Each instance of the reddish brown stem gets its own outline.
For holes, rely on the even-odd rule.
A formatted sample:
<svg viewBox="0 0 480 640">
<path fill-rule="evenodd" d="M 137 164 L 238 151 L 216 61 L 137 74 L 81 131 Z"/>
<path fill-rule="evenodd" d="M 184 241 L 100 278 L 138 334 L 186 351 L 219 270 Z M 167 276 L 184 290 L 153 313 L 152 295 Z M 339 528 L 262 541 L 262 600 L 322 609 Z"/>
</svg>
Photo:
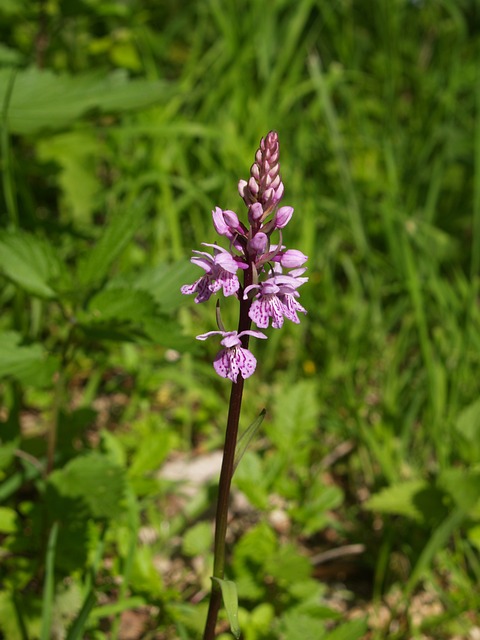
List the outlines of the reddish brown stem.
<svg viewBox="0 0 480 640">
<path fill-rule="evenodd" d="M 234 463 L 244 384 L 244 380 L 240 375 L 236 383 L 232 383 L 229 406 L 222 464 L 220 475 L 215 525 L 214 558 L 213 576 L 220 579 L 224 579 L 225 569 L 225 543 L 228 520 L 228 512 L 231 484 L 234 468 Z M 222 598 L 220 586 L 216 580 L 212 580 L 212 585 L 209 606 L 203 640 L 214 640 L 217 620 Z M 251 323 L 248 313 L 251 301 L 241 299 L 239 320 L 238 333 L 250 329 Z M 245 272 L 244 287 L 252 283 L 252 272 L 251 268 Z M 249 336 L 242 336 L 242 344 L 244 348 L 248 348 Z"/>
</svg>

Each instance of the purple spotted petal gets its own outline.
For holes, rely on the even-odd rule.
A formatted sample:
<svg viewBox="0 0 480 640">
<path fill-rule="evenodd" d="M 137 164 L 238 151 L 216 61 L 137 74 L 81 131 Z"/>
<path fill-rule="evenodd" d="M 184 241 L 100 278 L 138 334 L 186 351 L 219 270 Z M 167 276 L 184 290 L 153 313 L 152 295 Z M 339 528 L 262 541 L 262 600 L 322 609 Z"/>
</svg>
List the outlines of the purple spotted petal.
<svg viewBox="0 0 480 640">
<path fill-rule="evenodd" d="M 270 317 L 272 320 L 272 328 L 280 328 L 283 326 L 284 318 L 287 310 L 276 294 L 267 294 L 252 302 L 249 312 L 249 316 L 256 325 L 260 328 L 267 328 L 269 325 Z"/>
<path fill-rule="evenodd" d="M 210 285 L 210 280 L 208 276 L 209 275 L 205 275 L 191 285 L 183 285 L 181 288 L 181 292 L 186 295 L 196 293 L 195 303 L 201 303 L 206 301 L 209 299 L 213 292 Z"/>
<path fill-rule="evenodd" d="M 213 365 L 218 375 L 225 378 L 229 378 L 232 382 L 236 383 L 239 373 L 244 380 L 254 373 L 256 366 L 256 359 L 250 351 L 238 346 L 222 350 L 218 353 L 214 361 Z"/>
<path fill-rule="evenodd" d="M 286 310 L 285 316 L 294 323 L 299 324 L 300 320 L 298 317 L 297 312 L 300 312 L 306 314 L 307 312 L 305 308 L 296 300 L 293 294 L 288 294 L 280 296 L 283 304 L 283 305 Z"/>
</svg>

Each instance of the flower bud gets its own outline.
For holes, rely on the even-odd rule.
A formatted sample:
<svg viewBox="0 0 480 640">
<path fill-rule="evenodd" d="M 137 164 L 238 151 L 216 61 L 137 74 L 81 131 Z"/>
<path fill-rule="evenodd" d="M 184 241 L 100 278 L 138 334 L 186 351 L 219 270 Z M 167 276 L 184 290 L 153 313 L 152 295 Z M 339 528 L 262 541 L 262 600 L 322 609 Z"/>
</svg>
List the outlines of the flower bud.
<svg viewBox="0 0 480 640">
<path fill-rule="evenodd" d="M 306 262 L 308 258 L 299 250 L 289 249 L 280 255 L 280 263 L 282 267 L 287 268 L 295 269 L 301 266 Z"/>
<path fill-rule="evenodd" d="M 275 215 L 274 222 L 274 226 L 278 229 L 283 228 L 287 225 L 290 220 L 292 216 L 294 211 L 293 207 L 288 206 L 284 206 L 279 208 Z"/>
<path fill-rule="evenodd" d="M 253 225 L 259 221 L 263 215 L 263 209 L 262 205 L 258 202 L 257 202 L 249 206 L 248 211 L 248 219 L 251 225 Z"/>
<path fill-rule="evenodd" d="M 261 255 L 266 251 L 268 244 L 268 237 L 264 232 L 259 232 L 248 242 L 248 249 L 253 253 L 257 255 Z"/>
</svg>

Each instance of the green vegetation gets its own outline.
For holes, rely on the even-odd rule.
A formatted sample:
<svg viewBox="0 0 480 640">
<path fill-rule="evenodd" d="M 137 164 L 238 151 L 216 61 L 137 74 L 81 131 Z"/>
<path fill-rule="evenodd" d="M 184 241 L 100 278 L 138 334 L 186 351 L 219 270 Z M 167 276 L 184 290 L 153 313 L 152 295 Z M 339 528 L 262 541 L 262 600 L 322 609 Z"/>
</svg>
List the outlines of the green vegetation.
<svg viewBox="0 0 480 640">
<path fill-rule="evenodd" d="M 0 197 L 0 637 L 10 640 L 194 640 L 203 630 L 212 564 L 212 507 L 218 473 L 210 455 L 222 446 L 229 386 L 210 366 L 217 345 L 195 341 L 195 335 L 213 329 L 214 303 L 197 307 L 179 294 L 180 286 L 196 278 L 189 251 L 212 238 L 211 211 L 216 204 L 242 211 L 233 184 L 247 176 L 257 142 L 272 128 L 279 132 L 285 203 L 295 208 L 287 242 L 309 255 L 309 283 L 302 288 L 302 304 L 310 311 L 303 321 L 252 345 L 259 367 L 245 385 L 243 430 L 266 408 L 266 416 L 235 472 L 227 579 L 235 582 L 239 599 L 239 624 L 245 640 L 465 639 L 480 623 L 480 307 L 480 16 L 474 0 L 306 0 L 178 2 L 146 0 L 2 0 L 0 7 Z M 189 487 L 184 482 L 198 462 L 214 473 Z M 224 638 L 232 637 L 223 611 Z"/>
</svg>

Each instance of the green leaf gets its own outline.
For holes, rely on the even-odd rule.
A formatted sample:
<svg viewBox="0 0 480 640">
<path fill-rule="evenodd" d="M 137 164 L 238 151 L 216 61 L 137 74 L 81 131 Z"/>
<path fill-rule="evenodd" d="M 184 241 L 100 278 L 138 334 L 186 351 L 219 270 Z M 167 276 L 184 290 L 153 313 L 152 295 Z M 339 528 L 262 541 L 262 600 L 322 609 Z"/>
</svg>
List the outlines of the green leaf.
<svg viewBox="0 0 480 640">
<path fill-rule="evenodd" d="M 187 261 L 181 261 L 168 264 L 162 263 L 150 268 L 146 268 L 139 272 L 130 273 L 116 277 L 109 285 L 109 287 L 125 287 L 138 290 L 147 291 L 155 300 L 163 312 L 168 313 L 174 311 L 184 303 L 191 303 L 191 298 L 180 293 L 180 289 L 183 284 L 192 282 L 199 277 L 198 267 Z"/>
<path fill-rule="evenodd" d="M 0 268 L 8 278 L 31 294 L 44 298 L 56 298 L 56 293 L 50 285 L 51 281 L 60 274 L 61 268 L 52 246 L 44 240 L 23 231 L 16 231 L 8 233 L 3 233 L 0 239 Z"/>
<path fill-rule="evenodd" d="M 198 522 L 187 530 L 182 539 L 182 551 L 188 556 L 193 557 L 207 552 L 211 546 L 212 540 L 212 525 L 208 522 Z"/>
<path fill-rule="evenodd" d="M 90 317 L 94 322 L 100 322 L 112 319 L 130 321 L 140 323 L 147 316 L 155 316 L 156 312 L 156 304 L 152 297 L 147 293 L 143 291 L 135 291 L 124 289 L 107 289 L 100 292 L 92 298 L 88 306 Z"/>
<path fill-rule="evenodd" d="M 480 400 L 477 400 L 468 406 L 459 414 L 455 424 L 455 428 L 462 440 L 461 447 L 465 454 L 467 460 L 477 461 L 480 455 Z"/>
<path fill-rule="evenodd" d="M 318 392 L 316 384 L 312 381 L 303 381 L 286 388 L 282 388 L 275 398 L 275 418 L 267 428 L 269 438 L 283 451 L 294 457 L 298 464 L 304 464 L 306 458 L 311 454 L 308 445 L 312 433 L 318 426 Z"/>
<path fill-rule="evenodd" d="M 471 469 L 451 468 L 442 472 L 438 480 L 439 485 L 448 492 L 458 506 L 467 512 L 474 508 L 479 504 L 480 498 L 480 471 Z"/>
<path fill-rule="evenodd" d="M 366 509 L 380 513 L 387 513 L 397 515 L 401 515 L 419 521 L 423 521 L 423 514 L 415 503 L 414 498 L 419 492 L 429 488 L 428 482 L 420 479 L 415 479 L 390 486 L 382 490 L 378 493 L 374 495 L 363 504 Z"/>
<path fill-rule="evenodd" d="M 279 548 L 278 552 L 274 555 L 270 556 L 265 563 L 264 569 L 267 574 L 274 578 L 275 582 L 288 589 L 290 585 L 307 580 L 311 576 L 312 570 L 312 566 L 309 560 L 306 556 L 300 554 L 294 545 L 287 543 Z"/>
<path fill-rule="evenodd" d="M 263 421 L 266 414 L 266 409 L 263 409 L 257 418 L 253 422 L 241 435 L 238 440 L 236 447 L 234 463 L 234 473 L 248 446 L 258 430 Z"/>
<path fill-rule="evenodd" d="M 260 456 L 255 452 L 251 451 L 247 451 L 244 456 L 242 463 L 235 472 L 236 484 L 240 490 L 244 493 L 252 505 L 262 510 L 268 508 L 269 494 L 268 485 L 265 472 L 264 463 Z"/>
<path fill-rule="evenodd" d="M 13 533 L 16 531 L 17 514 L 15 510 L 8 507 L 0 507 L 0 532 L 4 534 Z"/>
<path fill-rule="evenodd" d="M 72 460 L 62 469 L 53 472 L 49 478 L 49 484 L 53 486 L 61 497 L 74 499 L 81 498 L 93 518 L 112 518 L 120 513 L 126 485 L 125 471 L 117 465 L 107 456 L 95 452 L 87 455 L 78 457 Z"/>
<path fill-rule="evenodd" d="M 297 521 L 302 524 L 302 532 L 306 535 L 311 535 L 321 530 L 328 524 L 331 519 L 331 511 L 338 507 L 342 504 L 344 497 L 342 490 L 337 485 L 325 485 L 320 482 L 315 482 L 309 487 L 307 495 L 301 504 L 291 510 L 290 515 Z"/>
<path fill-rule="evenodd" d="M 315 617 L 298 612 L 294 610 L 288 610 L 280 617 L 280 625 L 282 632 L 281 637 L 287 640 L 321 640 L 326 639 L 325 632 L 325 623 L 321 620 L 316 619 Z"/>
<path fill-rule="evenodd" d="M 240 638 L 241 631 L 238 622 L 238 598 L 236 584 L 232 581 L 224 580 L 214 577 L 211 579 L 219 584 L 222 592 L 222 596 L 227 615 L 232 633 L 237 640 Z"/>
<path fill-rule="evenodd" d="M 137 476 L 143 477 L 147 474 L 151 474 L 157 471 L 171 450 L 178 444 L 177 436 L 171 431 L 164 430 L 144 439 L 140 439 L 128 470 L 128 474 L 131 479 Z"/>
<path fill-rule="evenodd" d="M 104 143 L 101 137 L 91 128 L 66 132 L 40 140 L 37 144 L 37 156 L 41 162 L 55 162 L 59 167 L 57 181 L 63 195 L 62 202 L 68 209 L 74 219 L 84 224 L 88 223 L 99 193 L 102 187 L 96 168 L 101 157 Z"/>
<path fill-rule="evenodd" d="M 452 534 L 459 528 L 465 519 L 465 511 L 459 507 L 451 511 L 445 519 L 434 531 L 431 537 L 421 553 L 416 564 L 411 573 L 404 592 L 406 597 L 414 590 L 418 583 L 422 578 L 425 571 L 427 571 L 439 550 L 444 548 Z"/>
<path fill-rule="evenodd" d="M 48 70 L 41 70 L 34 66 L 17 72 L 8 114 L 8 128 L 12 133 L 23 134 L 32 134 L 44 130 L 58 130 L 63 129 L 94 109 L 101 112 L 124 112 L 143 108 L 163 101 L 171 95 L 171 90 L 163 81 L 130 80 L 124 72 L 119 71 L 107 75 L 103 72 L 84 73 L 71 76 L 65 73 L 58 75 Z M 0 104 L 3 104 L 11 69 L 7 68 L 0 70 Z"/>
<path fill-rule="evenodd" d="M 332 631 L 328 633 L 326 640 L 357 640 L 364 637 L 368 629 L 368 625 L 365 619 L 357 619 L 346 622 L 337 627 Z"/>
<path fill-rule="evenodd" d="M 150 201 L 150 193 L 148 192 L 138 198 L 131 204 L 125 205 L 113 217 L 99 241 L 81 262 L 78 270 L 79 278 L 81 285 L 91 286 L 100 282 L 105 278 L 113 262 L 122 252 L 133 237 L 144 218 Z"/>
<path fill-rule="evenodd" d="M 51 384 L 54 372 L 58 369 L 59 363 L 57 358 L 48 354 L 42 345 L 38 344 L 26 345 L 21 345 L 21 335 L 15 332 L 8 331 L 0 333 L 0 377 L 10 376 L 24 384 L 39 387 L 47 386 Z"/>
</svg>

